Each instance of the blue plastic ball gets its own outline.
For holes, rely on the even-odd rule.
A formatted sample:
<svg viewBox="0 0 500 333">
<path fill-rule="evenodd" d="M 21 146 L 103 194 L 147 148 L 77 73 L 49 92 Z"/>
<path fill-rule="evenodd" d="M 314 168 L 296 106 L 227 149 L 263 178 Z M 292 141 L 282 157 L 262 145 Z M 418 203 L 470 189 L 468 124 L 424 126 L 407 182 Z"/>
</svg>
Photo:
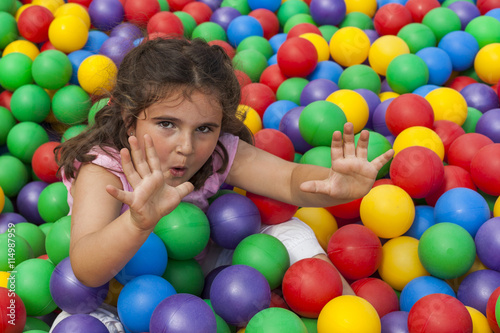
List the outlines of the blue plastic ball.
<svg viewBox="0 0 500 333">
<path fill-rule="evenodd" d="M 102 45 L 109 37 L 107 34 L 101 31 L 97 30 L 91 30 L 88 34 L 88 38 L 86 43 L 82 48 L 81 50 L 89 51 L 93 54 L 98 54 L 100 49 Z"/>
<path fill-rule="evenodd" d="M 270 128 L 279 130 L 279 124 L 282 118 L 287 112 L 293 108 L 298 106 L 297 104 L 291 101 L 287 100 L 280 100 L 275 102 L 274 102 L 268 106 L 264 112 L 263 119 L 263 124 L 264 128 Z"/>
<path fill-rule="evenodd" d="M 413 305 L 421 298 L 430 294 L 436 293 L 440 293 L 449 295 L 453 297 L 457 297 L 455 293 L 449 284 L 443 280 L 436 277 L 430 276 L 421 276 L 414 279 L 407 283 L 401 292 L 400 299 L 400 309 L 403 311 L 410 311 Z"/>
<path fill-rule="evenodd" d="M 259 21 L 255 18 L 251 16 L 246 15 L 242 15 L 233 19 L 227 28 L 227 36 L 229 41 L 232 46 L 237 47 L 241 41 L 250 36 L 258 36 L 263 37 L 264 31 Z"/>
<path fill-rule="evenodd" d="M 426 230 L 430 227 L 435 224 L 434 221 L 434 209 L 432 206 L 422 205 L 416 205 L 415 208 L 415 215 L 414 219 L 410 228 L 403 236 L 409 236 L 414 238 L 419 239 Z"/>
<path fill-rule="evenodd" d="M 429 75 L 428 84 L 439 85 L 437 86 L 443 85 L 450 77 L 452 73 L 452 63 L 450 58 L 444 50 L 437 47 L 427 47 L 418 51 L 416 54 L 419 57 L 423 60 L 427 66 L 429 71 Z"/>
<path fill-rule="evenodd" d="M 435 85 L 431 84 L 427 84 L 419 87 L 412 92 L 413 93 L 425 98 L 425 97 L 429 92 L 438 88 L 440 88 L 440 86 Z"/>
<path fill-rule="evenodd" d="M 77 73 L 81 63 L 88 57 L 95 54 L 90 51 L 81 49 L 83 50 L 79 50 L 69 53 L 68 55 L 68 59 L 70 60 L 72 68 L 72 75 L 69 81 L 69 83 L 76 85 L 80 85 L 78 79 Z"/>
<path fill-rule="evenodd" d="M 310 81 L 321 78 L 330 80 L 336 84 L 338 84 L 339 78 L 343 71 L 343 69 L 340 65 L 335 62 L 330 60 L 329 60 L 319 62 L 318 63 L 312 73 L 305 77 Z"/>
<path fill-rule="evenodd" d="M 438 43 L 438 47 L 444 50 L 448 55 L 452 63 L 452 67 L 454 71 L 463 71 L 473 66 L 475 57 L 479 50 L 479 45 L 475 37 L 469 33 L 464 31 L 452 31 L 444 36 Z"/>
<path fill-rule="evenodd" d="M 265 9 L 269 10 L 272 12 L 276 12 L 280 7 L 283 1 L 279 0 L 247 0 L 249 7 L 253 10 L 262 8 Z"/>
<path fill-rule="evenodd" d="M 269 41 L 270 44 L 274 52 L 277 53 L 278 50 L 281 45 L 285 42 L 287 38 L 287 34 L 285 33 L 278 33 L 270 38 Z"/>
</svg>

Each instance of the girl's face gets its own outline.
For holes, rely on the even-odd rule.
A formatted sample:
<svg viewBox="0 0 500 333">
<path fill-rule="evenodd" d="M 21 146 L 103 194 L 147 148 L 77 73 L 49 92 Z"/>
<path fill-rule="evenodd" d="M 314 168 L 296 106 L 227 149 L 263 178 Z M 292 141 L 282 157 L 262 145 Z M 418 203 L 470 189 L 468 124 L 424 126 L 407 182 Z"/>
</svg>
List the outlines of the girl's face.
<svg viewBox="0 0 500 333">
<path fill-rule="evenodd" d="M 145 134 L 149 134 L 152 138 L 157 153 L 161 163 L 161 167 L 167 183 L 172 186 L 176 186 L 190 179 L 204 164 L 212 154 L 217 144 L 221 129 L 222 115 L 222 109 L 215 99 L 208 95 L 196 91 L 191 94 L 189 99 L 185 98 L 180 94 L 175 94 L 166 100 L 156 103 L 140 114 L 133 129 L 130 129 L 138 139 L 142 149 L 144 144 L 143 138 Z"/>
</svg>

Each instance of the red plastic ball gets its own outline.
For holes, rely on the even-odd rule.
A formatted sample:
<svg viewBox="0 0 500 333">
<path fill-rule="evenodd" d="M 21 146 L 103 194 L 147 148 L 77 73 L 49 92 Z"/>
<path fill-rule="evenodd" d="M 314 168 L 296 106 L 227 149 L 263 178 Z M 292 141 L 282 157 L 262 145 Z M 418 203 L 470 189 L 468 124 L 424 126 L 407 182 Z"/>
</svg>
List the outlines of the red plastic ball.
<svg viewBox="0 0 500 333">
<path fill-rule="evenodd" d="M 276 93 L 279 87 L 287 78 L 283 73 L 278 65 L 279 64 L 273 64 L 264 69 L 259 80 L 259 82 L 264 84 L 268 86 L 272 89 L 274 93 Z"/>
<path fill-rule="evenodd" d="M 483 147 L 494 143 L 491 139 L 484 135 L 479 133 L 467 133 L 462 135 L 453 141 L 448 150 L 447 160 L 450 165 L 460 166 L 467 171 L 470 171 L 470 164 L 475 154 Z"/>
<path fill-rule="evenodd" d="M 10 103 L 13 92 L 12 92 L 5 90 L 0 93 L 0 106 L 4 107 L 10 110 Z"/>
<path fill-rule="evenodd" d="M 184 32 L 184 28 L 182 22 L 176 15 L 171 12 L 166 11 L 162 11 L 155 14 L 151 17 L 147 23 L 147 30 L 149 34 L 156 32 L 162 33 L 168 35 L 182 35 Z"/>
<path fill-rule="evenodd" d="M 344 219 L 350 219 L 359 218 L 360 216 L 360 207 L 362 199 L 363 198 L 360 198 L 344 204 L 329 207 L 325 207 L 330 213 L 336 217 Z"/>
<path fill-rule="evenodd" d="M 317 26 L 310 23 L 301 23 L 292 27 L 287 34 L 287 39 L 293 38 L 294 37 L 298 37 L 303 34 L 308 33 L 314 33 L 319 35 L 322 36 L 321 32 Z"/>
<path fill-rule="evenodd" d="M 193 2 L 195 0 L 167 0 L 167 1 L 169 5 L 170 11 L 174 12 L 176 11 L 180 11 L 189 3 Z"/>
<path fill-rule="evenodd" d="M 328 243 L 327 252 L 329 258 L 342 275 L 347 279 L 352 280 L 356 280 L 368 277 L 377 271 L 382 259 L 382 245 L 378 236 L 371 230 L 365 226 L 357 224 L 349 224 L 340 228 L 333 234 Z"/>
<path fill-rule="evenodd" d="M 400 151 L 393 159 L 390 166 L 390 177 L 394 184 L 400 187 L 408 193 L 413 198 L 424 198 L 436 192 L 440 187 L 444 180 L 444 166 L 439 156 L 433 151 L 428 148 L 419 146 L 410 146 Z"/>
<path fill-rule="evenodd" d="M 68 3 L 76 3 L 88 8 L 92 1 L 93 0 L 68 0 Z"/>
<path fill-rule="evenodd" d="M 500 143 L 493 143 L 482 148 L 473 156 L 470 166 L 470 170 L 473 182 L 482 191 L 490 195 L 496 196 L 500 196 Z"/>
<path fill-rule="evenodd" d="M 247 191 L 246 195 L 257 207 L 259 211 L 261 218 L 261 222 L 268 225 L 273 225 L 285 222 L 291 219 L 296 212 L 298 208 L 297 206 L 286 203 L 280 201 L 256 194 Z"/>
<path fill-rule="evenodd" d="M 476 187 L 469 172 L 462 168 L 458 166 L 450 165 L 444 165 L 444 177 L 443 182 L 437 191 L 430 195 L 425 198 L 426 203 L 431 206 L 434 206 L 441 195 L 447 191 L 454 188 L 461 187 L 470 188 L 468 189 L 476 190 Z"/>
<path fill-rule="evenodd" d="M 248 15 L 257 19 L 262 26 L 263 30 L 263 37 L 269 40 L 272 37 L 278 33 L 280 28 L 280 24 L 276 14 L 267 9 L 263 8 L 259 8 L 250 12 Z"/>
<path fill-rule="evenodd" d="M 19 32 L 25 39 L 34 43 L 40 43 L 44 42 L 48 40 L 48 32 L 50 24 L 54 20 L 54 16 L 50 10 L 45 7 L 37 5 L 33 5 L 26 8 L 21 14 L 18 19 L 18 28 Z"/>
<path fill-rule="evenodd" d="M 264 113 L 268 106 L 276 101 L 276 95 L 274 91 L 268 86 L 262 83 L 250 83 L 241 89 L 241 104 L 249 106 L 256 110 L 262 119 Z"/>
<path fill-rule="evenodd" d="M 288 305 L 294 312 L 303 317 L 312 318 L 317 318 L 325 305 L 331 300 L 338 296 L 342 295 L 342 282 L 339 274 L 335 268 L 329 262 L 316 258 L 307 258 L 299 261 L 291 265 L 286 272 L 283 278 L 282 286 L 283 296 Z"/>
<path fill-rule="evenodd" d="M 33 155 L 31 164 L 35 175 L 43 181 L 48 183 L 52 183 L 60 181 L 60 177 L 57 176 L 58 166 L 55 159 L 54 149 L 61 143 L 58 142 L 46 142 L 40 146 L 36 149 Z"/>
<path fill-rule="evenodd" d="M 469 85 L 474 83 L 478 83 L 476 80 L 470 77 L 466 76 L 457 76 L 447 84 L 448 87 L 454 89 L 459 92 L 465 87 Z"/>
<path fill-rule="evenodd" d="M 318 56 L 317 51 L 313 43 L 306 39 L 298 37 L 293 37 L 284 41 L 278 50 L 277 55 L 277 63 L 283 74 L 288 77 L 305 77 L 313 72 L 317 64 Z"/>
<path fill-rule="evenodd" d="M 460 136 L 465 134 L 465 130 L 460 126 L 454 122 L 447 120 L 439 120 L 434 122 L 433 129 L 436 134 L 440 137 L 443 143 L 445 151 L 445 160 L 447 160 L 447 153 L 451 144 Z"/>
<path fill-rule="evenodd" d="M 368 301 L 376 310 L 380 318 L 391 312 L 399 310 L 399 299 L 394 289 L 389 284 L 382 280 L 377 278 L 363 278 L 352 283 L 351 286 L 356 295 Z"/>
<path fill-rule="evenodd" d="M 43 52 L 49 50 L 57 50 L 57 49 L 49 40 L 45 42 L 44 42 L 40 48 L 40 52 Z"/>
<path fill-rule="evenodd" d="M 500 327 L 499 327 L 497 322 L 495 310 L 496 304 L 500 296 L 500 286 L 493 291 L 493 292 L 488 299 L 486 309 L 486 315 L 488 323 L 491 329 L 496 333 L 500 333 Z"/>
<path fill-rule="evenodd" d="M 434 112 L 430 103 L 423 97 L 419 95 L 410 93 L 398 96 L 393 100 L 391 101 L 386 110 L 385 119 L 387 127 L 392 134 L 396 136 L 401 132 L 406 129 L 413 126 L 421 126 L 433 129 L 432 128 L 434 121 Z"/>
<path fill-rule="evenodd" d="M 22 300 L 15 292 L 10 289 L 4 287 L 0 287 L 0 305 L 2 309 L 0 313 L 0 331 L 4 333 L 22 333 L 26 322 L 26 311 L 25 306 Z M 10 282 L 8 284 L 10 285 L 11 280 L 7 280 Z M 14 285 L 11 289 L 15 289 Z"/>
<path fill-rule="evenodd" d="M 434 293 L 420 298 L 412 307 L 409 312 L 408 321 L 408 327 L 410 332 L 418 333 L 431 332 L 456 332 L 471 333 L 473 332 L 471 316 L 463 303 L 456 298 L 446 294 Z"/>
<path fill-rule="evenodd" d="M 404 5 L 397 3 L 390 3 L 385 5 L 378 9 L 374 16 L 373 20 L 375 29 L 380 36 L 387 35 L 397 35 L 400 29 L 406 25 L 412 23 L 413 21 L 412 15 L 409 9 L 407 9 Z"/>
<path fill-rule="evenodd" d="M 254 136 L 255 142 L 255 147 L 259 148 L 285 160 L 292 162 L 295 156 L 295 152 L 293 144 L 291 140 L 287 135 L 280 131 L 275 129 L 269 128 L 259 130 Z"/>
<path fill-rule="evenodd" d="M 228 42 L 220 40 L 212 40 L 207 43 L 210 45 L 217 45 L 223 48 L 226 53 L 229 57 L 231 59 L 233 59 L 236 53 L 236 51 Z"/>
<path fill-rule="evenodd" d="M 197 25 L 198 25 L 204 22 L 208 22 L 209 21 L 212 14 L 212 9 L 206 4 L 205 3 L 196 1 L 197 2 L 191 2 L 187 4 L 183 7 L 182 11 L 187 13 L 191 15 L 195 20 Z"/>
<path fill-rule="evenodd" d="M 253 83 L 252 82 L 249 76 L 244 72 L 240 70 L 235 69 L 234 71 L 241 88 L 251 83 Z"/>
<path fill-rule="evenodd" d="M 408 0 L 405 5 L 405 6 L 410 12 L 412 16 L 414 22 L 421 23 L 425 15 L 431 10 L 442 6 L 438 0 Z"/>
<path fill-rule="evenodd" d="M 485 15 L 488 12 L 493 9 L 500 8 L 500 0 L 477 0 L 476 5 L 477 6 L 479 10 L 481 15 Z"/>
<path fill-rule="evenodd" d="M 280 288 L 278 288 L 271 291 L 271 302 L 269 307 L 278 307 L 290 310 L 289 306 L 286 303 L 283 297 L 282 298 L 282 293 Z"/>
<path fill-rule="evenodd" d="M 156 0 L 127 0 L 124 7 L 125 17 L 126 20 L 135 24 L 142 26 L 146 26 L 151 18 L 157 13 L 161 10 L 159 2 Z"/>
</svg>

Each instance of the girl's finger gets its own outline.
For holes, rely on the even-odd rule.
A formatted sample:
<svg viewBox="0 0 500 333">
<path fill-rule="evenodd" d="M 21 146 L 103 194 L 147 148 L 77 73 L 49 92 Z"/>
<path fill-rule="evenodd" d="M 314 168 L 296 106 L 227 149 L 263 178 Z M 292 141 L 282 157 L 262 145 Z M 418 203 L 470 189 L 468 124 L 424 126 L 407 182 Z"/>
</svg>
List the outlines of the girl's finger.
<svg viewBox="0 0 500 333">
<path fill-rule="evenodd" d="M 356 156 L 362 158 L 367 158 L 368 148 L 369 136 L 369 132 L 365 130 L 362 130 L 360 134 L 356 147 Z"/>
<path fill-rule="evenodd" d="M 151 137 L 149 135 L 145 135 L 144 139 L 145 141 L 145 149 L 146 159 L 150 169 L 153 170 L 160 170 L 161 168 L 161 164 L 153 142 Z"/>
<path fill-rule="evenodd" d="M 331 147 L 331 151 L 332 165 L 335 160 L 337 160 L 343 158 L 343 150 L 342 135 L 340 131 L 337 131 L 333 133 Z"/>
<path fill-rule="evenodd" d="M 141 177 L 137 172 L 131 159 L 130 153 L 127 148 L 123 148 L 120 152 L 122 167 L 125 175 L 130 184 L 135 188 L 136 184 L 140 182 L 142 178 Z"/>
<path fill-rule="evenodd" d="M 131 148 L 131 152 L 132 160 L 134 164 L 136 170 L 141 177 L 145 177 L 147 175 L 151 173 L 151 171 L 148 163 L 145 158 L 143 150 L 140 148 L 138 140 L 135 136 L 131 136 L 129 137 L 129 141 Z"/>
<path fill-rule="evenodd" d="M 392 158 L 394 154 L 394 150 L 392 149 L 391 149 L 384 153 L 385 154 L 380 155 L 370 162 L 377 170 L 379 170 Z"/>
<path fill-rule="evenodd" d="M 349 122 L 347 122 L 344 126 L 343 140 L 344 142 L 344 157 L 350 157 L 355 156 L 355 152 L 356 152 L 355 148 L 354 139 L 354 133 L 353 124 Z"/>
<path fill-rule="evenodd" d="M 124 191 L 117 188 L 111 185 L 107 185 L 105 188 L 108 193 L 116 199 L 124 204 L 129 205 L 130 203 L 131 192 Z"/>
</svg>

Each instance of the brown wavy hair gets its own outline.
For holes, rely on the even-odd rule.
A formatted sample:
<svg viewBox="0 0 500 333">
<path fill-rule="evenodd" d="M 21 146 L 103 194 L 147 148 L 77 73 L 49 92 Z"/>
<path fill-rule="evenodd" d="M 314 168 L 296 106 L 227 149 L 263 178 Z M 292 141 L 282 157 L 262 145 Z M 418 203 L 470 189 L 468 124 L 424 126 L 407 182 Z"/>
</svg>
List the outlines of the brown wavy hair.
<svg viewBox="0 0 500 333">
<path fill-rule="evenodd" d="M 195 91 L 212 96 L 220 105 L 223 111 L 221 133 L 228 133 L 236 135 L 246 142 L 252 143 L 253 139 L 252 134 L 242 121 L 244 115 L 237 112 L 240 101 L 240 85 L 235 75 L 231 60 L 222 48 L 216 45 L 212 46 L 200 39 L 187 40 L 178 37 L 172 38 L 161 37 L 145 40 L 126 55 L 119 67 L 114 88 L 108 95 L 103 94 L 99 97 L 109 97 L 111 102 L 96 113 L 94 124 L 85 131 L 58 146 L 55 152 L 58 157 L 59 171 L 64 170 L 66 178 L 76 178 L 78 171 L 74 164 L 75 160 L 87 164 L 97 157 L 89 152 L 92 148 L 99 147 L 106 153 L 113 157 L 112 150 L 129 149 L 127 130 L 134 125 L 140 113 L 155 103 L 169 98 L 172 94 L 181 92 L 187 99 Z M 205 164 L 190 180 L 197 190 L 201 187 L 209 176 L 213 173 L 212 157 Z M 219 141 L 218 143 L 221 153 L 216 150 L 223 160 L 223 165 L 217 172 L 223 173 L 228 165 L 228 153 Z"/>
</svg>

